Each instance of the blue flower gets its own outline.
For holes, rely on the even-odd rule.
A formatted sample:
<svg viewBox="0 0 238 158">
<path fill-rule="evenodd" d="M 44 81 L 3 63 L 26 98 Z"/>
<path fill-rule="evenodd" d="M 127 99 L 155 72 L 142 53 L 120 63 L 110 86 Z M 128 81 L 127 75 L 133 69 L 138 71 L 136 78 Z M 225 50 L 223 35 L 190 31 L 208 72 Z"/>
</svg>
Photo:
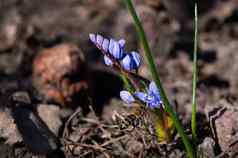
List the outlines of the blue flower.
<svg viewBox="0 0 238 158">
<path fill-rule="evenodd" d="M 108 39 L 104 39 L 102 45 L 102 49 L 105 51 L 103 52 L 108 52 L 109 42 L 109 40 Z"/>
<path fill-rule="evenodd" d="M 137 70 L 139 67 L 141 63 L 141 58 L 139 54 L 137 52 L 133 51 L 129 53 L 125 53 L 124 49 L 125 47 L 125 43 L 126 43 L 124 39 L 121 39 L 117 41 L 113 39 L 109 39 L 111 40 L 105 38 L 99 34 L 89 34 L 89 37 L 92 42 L 103 52 L 104 56 L 104 60 L 105 64 L 109 66 L 113 65 L 114 60 L 117 61 L 119 61 L 121 66 L 124 69 L 128 71 Z"/>
<path fill-rule="evenodd" d="M 124 39 L 120 39 L 118 42 L 121 47 L 124 48 L 125 46 L 126 41 Z"/>
<path fill-rule="evenodd" d="M 117 41 L 113 39 L 111 39 L 109 40 L 98 34 L 97 35 L 93 34 L 89 34 L 89 37 L 92 42 L 102 51 L 105 53 L 109 53 L 110 54 L 116 59 L 120 60 L 125 57 L 124 49 L 125 41 L 126 40 L 122 39 L 118 41 Z"/>
<path fill-rule="evenodd" d="M 122 100 L 128 104 L 130 104 L 134 102 L 135 100 L 131 93 L 127 91 L 124 90 L 120 92 L 120 96 Z"/>
<path fill-rule="evenodd" d="M 140 55 L 136 52 L 135 51 L 131 51 L 133 52 L 129 53 L 122 59 L 121 63 L 124 69 L 129 71 L 133 70 L 138 69 L 141 63 Z"/>
<path fill-rule="evenodd" d="M 90 32 L 89 36 L 90 40 L 95 44 L 96 44 L 96 38 L 95 34 L 91 34 Z"/>
<path fill-rule="evenodd" d="M 125 55 L 124 51 L 118 41 L 116 41 L 112 39 L 110 41 L 109 48 L 109 52 L 115 59 L 119 59 L 119 60 L 123 58 Z"/>
<path fill-rule="evenodd" d="M 104 56 L 104 63 L 108 66 L 112 66 L 113 64 L 112 60 L 108 57 L 105 55 Z"/>
<path fill-rule="evenodd" d="M 134 95 L 140 100 L 145 103 L 146 103 L 147 106 L 152 109 L 160 107 L 162 104 L 162 102 L 159 91 L 155 83 L 155 82 L 152 81 L 149 85 L 149 88 L 147 89 L 147 93 L 143 92 L 135 92 Z"/>
<path fill-rule="evenodd" d="M 159 108 L 162 104 L 162 102 L 159 91 L 155 83 L 155 82 L 152 81 L 149 85 L 148 90 L 147 88 L 146 92 L 135 92 L 133 95 L 129 92 L 124 90 L 120 92 L 120 96 L 123 101 L 129 104 L 135 102 L 135 97 L 147 105 L 150 109 Z"/>
</svg>

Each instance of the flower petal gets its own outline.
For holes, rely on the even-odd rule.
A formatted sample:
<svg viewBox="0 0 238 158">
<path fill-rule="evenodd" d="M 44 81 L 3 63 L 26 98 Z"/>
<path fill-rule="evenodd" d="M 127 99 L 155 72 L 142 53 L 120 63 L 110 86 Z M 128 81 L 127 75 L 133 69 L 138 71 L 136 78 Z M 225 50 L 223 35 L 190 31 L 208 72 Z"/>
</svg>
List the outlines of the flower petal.
<svg viewBox="0 0 238 158">
<path fill-rule="evenodd" d="M 135 92 L 134 95 L 143 102 L 146 103 L 149 101 L 147 99 L 148 95 L 146 93 L 142 92 Z"/>
<path fill-rule="evenodd" d="M 129 71 L 136 69 L 140 66 L 141 61 L 140 59 L 140 55 L 136 52 L 132 52 L 128 54 L 123 58 L 122 62 L 122 66 L 125 67 L 123 68 Z"/>
<path fill-rule="evenodd" d="M 108 52 L 109 42 L 109 40 L 108 39 L 104 39 L 102 44 L 102 48 L 104 52 Z"/>
<path fill-rule="evenodd" d="M 114 45 L 115 40 L 111 39 L 110 38 L 109 45 L 109 52 L 112 56 L 113 55 L 113 51 Z"/>
<path fill-rule="evenodd" d="M 133 60 L 132 62 L 131 56 L 132 55 L 128 54 L 122 59 L 121 63 L 124 69 L 130 71 L 134 69 L 133 64 Z"/>
<path fill-rule="evenodd" d="M 152 102 L 154 102 L 154 104 L 161 104 L 162 102 L 159 90 L 156 85 L 154 81 L 152 81 L 149 85 L 148 95 L 150 95 L 153 100 Z"/>
<path fill-rule="evenodd" d="M 161 105 L 161 103 L 156 101 L 155 102 L 151 102 L 147 104 L 150 109 L 159 108 Z"/>
<path fill-rule="evenodd" d="M 98 34 L 96 37 L 96 42 L 98 46 L 101 46 L 103 41 L 103 37 L 102 36 Z"/>
<path fill-rule="evenodd" d="M 149 93 L 153 93 L 153 95 L 160 96 L 160 93 L 158 88 L 157 87 L 155 82 L 153 81 L 151 81 L 149 85 Z"/>
<path fill-rule="evenodd" d="M 90 39 L 95 45 L 96 41 L 96 35 L 92 33 L 90 33 L 89 36 Z"/>
<path fill-rule="evenodd" d="M 128 104 L 130 104 L 134 102 L 135 100 L 133 96 L 132 96 L 130 92 L 124 90 L 120 92 L 120 96 L 122 100 Z"/>
<path fill-rule="evenodd" d="M 104 61 L 107 66 L 109 66 L 113 65 L 113 63 L 111 59 L 105 55 L 104 56 Z"/>
<path fill-rule="evenodd" d="M 113 52 L 112 53 L 113 57 L 115 57 L 117 59 L 121 58 L 120 57 L 121 50 L 118 42 L 114 42 Z"/>
<path fill-rule="evenodd" d="M 139 68 L 138 67 L 140 66 L 141 62 L 141 58 L 139 54 L 137 52 L 133 51 L 132 50 L 131 54 L 133 61 L 135 65 L 135 67 Z"/>
<path fill-rule="evenodd" d="M 123 48 L 125 45 L 126 41 L 124 39 L 120 39 L 118 42 L 121 48 Z"/>
</svg>

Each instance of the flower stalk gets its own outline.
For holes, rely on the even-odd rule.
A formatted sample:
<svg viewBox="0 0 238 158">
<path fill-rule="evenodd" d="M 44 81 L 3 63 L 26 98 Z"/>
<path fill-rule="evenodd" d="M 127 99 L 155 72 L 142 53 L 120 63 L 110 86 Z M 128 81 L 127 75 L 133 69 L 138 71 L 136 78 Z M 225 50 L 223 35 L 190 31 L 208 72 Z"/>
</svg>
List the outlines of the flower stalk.
<svg viewBox="0 0 238 158">
<path fill-rule="evenodd" d="M 120 77 L 123 82 L 125 87 L 127 90 L 128 91 L 131 93 L 135 90 L 134 88 L 130 83 L 126 76 L 122 74 L 120 74 Z"/>
<path fill-rule="evenodd" d="M 153 57 L 149 47 L 148 41 L 145 34 L 144 30 L 138 16 L 137 15 L 134 7 L 131 0 L 123 0 L 125 3 L 134 21 L 134 22 L 138 35 L 143 47 L 145 56 L 151 73 L 152 77 L 160 91 L 160 93 L 163 103 L 165 107 L 165 111 L 169 114 L 177 130 L 181 137 L 187 151 L 187 153 L 190 158 L 194 158 L 195 157 L 195 153 L 193 147 L 189 141 L 188 137 L 187 136 L 184 131 L 182 126 L 171 106 L 168 99 L 162 86 L 161 81 L 159 77 Z"/>
<path fill-rule="evenodd" d="M 168 142 L 171 141 L 172 135 L 174 132 L 174 125 L 171 120 L 169 116 L 165 113 L 163 103 L 160 96 L 160 93 L 154 81 L 151 82 L 137 74 L 139 68 L 141 64 L 141 58 L 139 54 L 135 51 L 127 52 L 125 50 L 125 40 L 122 39 L 118 41 L 114 39 L 108 39 L 99 34 L 92 34 L 92 32 L 89 36 L 90 40 L 99 48 L 104 56 L 104 61 L 107 66 L 110 66 L 119 72 L 120 75 L 125 84 L 127 91 L 124 90 L 120 92 L 121 99 L 127 104 L 131 104 L 136 101 L 142 107 L 146 107 L 148 111 L 151 111 L 156 114 L 153 122 L 156 130 L 158 141 L 164 141 Z M 158 109 L 162 112 L 158 113 L 156 109 Z"/>
</svg>

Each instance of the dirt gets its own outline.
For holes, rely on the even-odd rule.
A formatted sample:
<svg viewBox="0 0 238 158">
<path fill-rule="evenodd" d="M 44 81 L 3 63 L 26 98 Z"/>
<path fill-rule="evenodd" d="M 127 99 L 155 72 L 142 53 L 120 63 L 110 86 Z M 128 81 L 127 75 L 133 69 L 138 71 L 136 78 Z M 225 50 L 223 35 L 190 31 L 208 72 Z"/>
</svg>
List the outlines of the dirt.
<svg viewBox="0 0 238 158">
<path fill-rule="evenodd" d="M 99 33 L 109 38 L 126 38 L 126 50 L 138 50 L 142 55 L 143 51 L 136 34 L 132 19 L 123 4 L 121 0 L 66 0 L 37 0 L 33 1 L 11 0 L 1 0 L 0 5 L 0 110 L 0 157 L 6 158 L 51 157 L 65 158 L 88 157 L 120 157 L 124 158 L 141 157 L 157 157 L 184 158 L 186 154 L 180 138 L 176 132 L 172 142 L 166 143 L 159 143 L 155 135 L 151 114 L 147 113 L 139 116 L 135 115 L 135 109 L 125 105 L 118 97 L 123 85 L 117 73 L 103 64 L 103 57 L 100 52 L 89 40 L 88 33 Z M 238 0 L 213 0 L 208 2 L 199 0 L 199 34 L 197 107 L 198 145 L 199 155 L 210 158 L 238 157 L 237 134 L 238 136 L 237 103 L 238 84 L 237 77 L 238 67 L 237 63 L 238 33 Z M 183 0 L 174 3 L 169 0 L 134 0 L 137 11 L 141 18 L 166 92 L 189 137 L 191 136 L 190 124 L 191 116 L 193 29 L 193 11 L 192 4 L 174 6 L 173 4 L 186 4 Z M 139 71 L 142 76 L 150 79 L 150 74 L 144 61 Z"/>
</svg>

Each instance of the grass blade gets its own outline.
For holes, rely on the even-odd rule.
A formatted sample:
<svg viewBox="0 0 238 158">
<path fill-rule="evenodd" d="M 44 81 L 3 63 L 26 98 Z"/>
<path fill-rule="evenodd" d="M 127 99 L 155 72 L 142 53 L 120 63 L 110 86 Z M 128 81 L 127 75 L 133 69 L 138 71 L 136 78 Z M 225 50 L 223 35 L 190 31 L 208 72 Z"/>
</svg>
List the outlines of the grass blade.
<svg viewBox="0 0 238 158">
<path fill-rule="evenodd" d="M 193 72 L 192 89 L 192 119 L 191 123 L 192 135 L 193 140 L 196 144 L 197 139 L 196 130 L 196 105 L 197 107 L 196 100 L 196 96 L 197 80 L 197 54 L 198 32 L 198 24 L 197 7 L 197 2 L 195 2 L 194 7 L 194 43 L 193 60 Z"/>
</svg>

